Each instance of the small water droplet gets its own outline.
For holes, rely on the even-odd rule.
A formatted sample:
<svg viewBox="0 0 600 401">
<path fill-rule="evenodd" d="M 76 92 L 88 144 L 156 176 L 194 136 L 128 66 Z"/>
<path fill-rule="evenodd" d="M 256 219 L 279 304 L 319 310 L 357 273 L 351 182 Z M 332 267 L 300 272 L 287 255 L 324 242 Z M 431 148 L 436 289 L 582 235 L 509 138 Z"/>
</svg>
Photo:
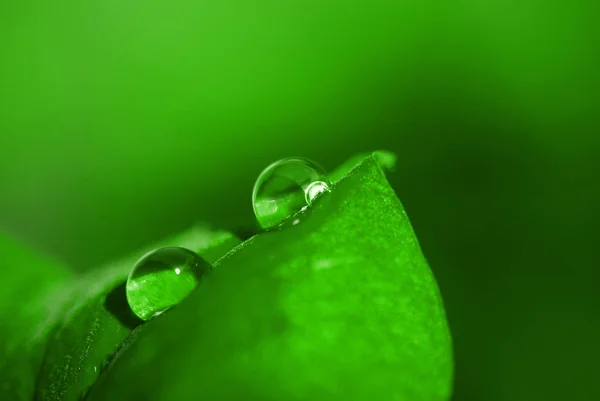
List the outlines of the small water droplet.
<svg viewBox="0 0 600 401">
<path fill-rule="evenodd" d="M 210 267 L 208 263 L 195 253 L 185 248 L 177 247 L 165 247 L 150 252 L 143 256 L 134 266 L 127 280 L 126 289 L 127 300 L 133 312 L 143 320 L 149 320 L 153 317 L 158 315 L 180 302 L 194 290 L 203 275 Z"/>
<path fill-rule="evenodd" d="M 267 229 L 276 226 L 297 213 L 305 210 L 310 206 L 322 195 L 331 191 L 332 184 L 322 168 L 312 161 L 301 158 L 286 158 L 269 165 L 259 176 L 254 186 L 253 193 L 253 206 L 256 217 L 261 227 Z M 292 225 L 297 224 L 296 219 Z"/>
</svg>

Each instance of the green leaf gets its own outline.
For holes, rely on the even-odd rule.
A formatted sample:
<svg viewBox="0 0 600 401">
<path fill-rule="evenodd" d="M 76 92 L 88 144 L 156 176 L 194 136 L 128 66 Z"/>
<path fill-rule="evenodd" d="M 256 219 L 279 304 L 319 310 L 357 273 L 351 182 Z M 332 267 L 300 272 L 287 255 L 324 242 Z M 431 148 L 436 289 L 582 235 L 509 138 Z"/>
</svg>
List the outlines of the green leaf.
<svg viewBox="0 0 600 401">
<path fill-rule="evenodd" d="M 0 269 L 3 275 L 0 281 L 0 378 L 0 400 L 32 400 L 37 370 L 43 355 L 43 340 L 52 327 L 53 316 L 61 302 L 60 287 L 71 279 L 71 273 L 56 261 L 37 255 L 4 235 L 0 235 Z M 46 294 L 55 294 L 51 299 L 46 298 Z"/>
<path fill-rule="evenodd" d="M 9 260 L 14 260 L 15 268 L 25 265 L 28 280 L 23 287 L 28 290 L 27 284 L 34 289 L 26 293 L 9 293 L 6 299 L 18 306 L 19 297 L 27 300 L 27 308 L 13 309 L 2 306 L 3 320 L 6 313 L 18 324 L 6 331 L 11 333 L 12 342 L 3 342 L 3 363 L 0 367 L 0 373 L 4 379 L 0 399 L 21 400 L 75 400 L 91 386 L 117 349 L 139 322 L 131 312 L 126 302 L 123 284 L 135 261 L 144 253 L 156 247 L 171 245 L 187 247 L 196 251 L 208 261 L 213 262 L 241 241 L 226 232 L 209 230 L 205 227 L 197 227 L 182 234 L 154 245 L 84 276 L 71 278 L 64 269 L 59 269 L 26 256 L 24 252 L 13 252 L 19 248 L 12 244 L 6 247 L 2 260 L 8 260 L 6 255 L 16 254 Z M 23 275 L 10 276 L 2 285 L 9 289 L 23 281 Z"/>
<path fill-rule="evenodd" d="M 7 239 L 0 237 L 0 263 L 7 273 L 2 283 L 0 347 L 1 400 L 75 400 L 87 394 L 89 400 L 160 400 L 209 398 L 221 400 L 254 399 L 354 399 L 445 400 L 451 392 L 452 365 L 450 337 L 437 287 L 401 205 L 386 181 L 380 166 L 391 169 L 395 156 L 385 152 L 354 158 L 330 175 L 336 184 L 333 192 L 318 202 L 309 212 L 299 215 L 279 231 L 259 234 L 242 244 L 231 234 L 198 228 L 145 249 L 84 276 L 73 278 L 68 270 L 51 261 L 34 256 Z M 143 325 L 132 315 L 124 298 L 123 283 L 134 262 L 150 248 L 169 245 L 189 247 L 216 266 L 198 289 L 178 307 Z"/>
<path fill-rule="evenodd" d="M 377 153 L 344 167 L 331 194 L 323 198 L 295 224 L 281 230 L 256 235 L 220 259 L 201 286 L 179 306 L 142 326 L 145 330 L 132 334 L 109 367 L 100 377 L 88 395 L 88 400 L 278 400 L 299 399 L 322 400 L 447 400 L 451 394 L 452 372 L 451 340 L 439 291 L 402 206 L 387 181 L 379 163 L 389 164 L 394 161 L 388 153 Z"/>
</svg>

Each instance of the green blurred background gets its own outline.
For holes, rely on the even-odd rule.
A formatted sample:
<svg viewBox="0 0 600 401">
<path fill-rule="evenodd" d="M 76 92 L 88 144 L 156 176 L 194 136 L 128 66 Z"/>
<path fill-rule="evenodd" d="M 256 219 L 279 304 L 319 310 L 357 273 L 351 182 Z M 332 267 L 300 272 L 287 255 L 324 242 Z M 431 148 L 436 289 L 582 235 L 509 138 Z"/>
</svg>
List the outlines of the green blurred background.
<svg viewBox="0 0 600 401">
<path fill-rule="evenodd" d="M 357 152 L 384 148 L 399 154 L 398 170 L 389 178 L 403 202 L 440 285 L 454 337 L 456 365 L 455 400 L 600 400 L 597 378 L 600 349 L 598 249 L 600 152 L 600 52 L 599 3 L 591 1 L 457 1 L 453 2 L 323 1 L 165 1 L 111 0 L 100 2 L 23 0 L 0 3 L 0 229 L 82 271 L 203 220 L 225 228 L 248 227 L 253 221 L 250 199 L 253 181 L 263 167 L 277 158 L 294 155 L 311 157 L 330 169 Z"/>
</svg>

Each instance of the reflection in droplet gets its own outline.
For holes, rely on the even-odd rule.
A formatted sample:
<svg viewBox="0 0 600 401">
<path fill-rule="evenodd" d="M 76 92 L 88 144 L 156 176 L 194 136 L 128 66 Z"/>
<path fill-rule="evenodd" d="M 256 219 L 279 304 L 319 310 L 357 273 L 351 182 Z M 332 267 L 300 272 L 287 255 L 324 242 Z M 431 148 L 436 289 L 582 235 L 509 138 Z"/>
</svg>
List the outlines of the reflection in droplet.
<svg viewBox="0 0 600 401">
<path fill-rule="evenodd" d="M 127 281 L 126 288 L 127 299 L 131 309 L 139 317 L 144 320 L 148 320 L 182 301 L 198 284 L 202 276 L 210 267 L 208 263 L 195 253 L 185 248 L 177 247 L 165 247 L 150 252 L 142 257 L 134 266 Z"/>
<path fill-rule="evenodd" d="M 325 182 L 321 181 L 315 181 L 309 185 L 305 191 L 305 196 L 307 204 L 312 206 L 312 202 L 317 199 L 321 195 L 330 191 L 329 185 Z"/>
<path fill-rule="evenodd" d="M 321 167 L 309 160 L 300 158 L 288 158 L 277 161 L 266 168 L 259 176 L 254 186 L 253 195 L 253 207 L 258 222 L 262 228 L 266 229 L 276 226 L 288 218 L 312 205 L 322 195 L 331 191 L 332 184 Z"/>
</svg>

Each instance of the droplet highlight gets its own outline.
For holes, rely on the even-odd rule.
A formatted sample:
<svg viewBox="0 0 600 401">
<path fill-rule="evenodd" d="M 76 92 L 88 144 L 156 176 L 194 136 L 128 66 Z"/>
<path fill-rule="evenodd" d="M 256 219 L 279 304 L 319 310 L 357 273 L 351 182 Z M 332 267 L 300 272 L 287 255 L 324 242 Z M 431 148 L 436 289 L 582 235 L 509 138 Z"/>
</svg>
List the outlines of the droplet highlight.
<svg viewBox="0 0 600 401">
<path fill-rule="evenodd" d="M 269 165 L 259 176 L 254 186 L 252 199 L 255 215 L 261 227 L 267 229 L 278 225 L 290 217 L 314 204 L 319 197 L 331 191 L 332 184 L 322 168 L 314 162 L 303 158 L 286 158 Z"/>
<path fill-rule="evenodd" d="M 186 297 L 196 288 L 205 272 L 210 268 L 209 264 L 193 251 L 180 247 L 167 247 L 154 250 L 143 256 L 134 266 L 128 278 L 126 285 L 126 292 L 127 300 L 132 311 L 143 320 L 149 320 L 182 301 Z"/>
</svg>

